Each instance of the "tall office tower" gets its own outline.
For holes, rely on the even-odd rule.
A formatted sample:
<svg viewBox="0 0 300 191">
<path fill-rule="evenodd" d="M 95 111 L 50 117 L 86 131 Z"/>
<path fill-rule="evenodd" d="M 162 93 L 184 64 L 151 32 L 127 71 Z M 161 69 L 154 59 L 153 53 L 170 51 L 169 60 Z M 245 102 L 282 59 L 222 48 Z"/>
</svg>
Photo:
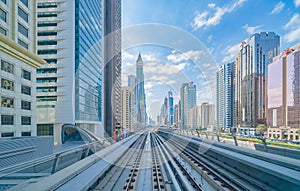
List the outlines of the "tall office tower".
<svg viewBox="0 0 300 191">
<path fill-rule="evenodd" d="M 131 125 L 132 129 L 135 129 L 136 127 L 136 121 L 137 117 L 136 112 L 136 79 L 134 75 L 129 75 L 128 78 L 128 87 L 130 87 L 130 97 L 131 109 L 130 113 L 131 117 Z"/>
<path fill-rule="evenodd" d="M 143 66 L 143 62 L 140 54 L 139 53 L 136 63 L 136 79 L 137 83 L 136 88 L 136 95 L 137 113 L 137 125 L 140 127 L 144 127 L 146 123 L 146 105 L 145 98 L 144 79 Z"/>
<path fill-rule="evenodd" d="M 180 124 L 180 123 L 179 120 L 180 122 L 179 117 L 179 106 L 177 103 L 174 107 L 174 123 L 176 128 L 178 128 Z"/>
<path fill-rule="evenodd" d="M 170 91 L 168 91 L 168 119 L 169 117 L 168 122 L 168 123 L 171 127 L 174 123 L 174 102 L 173 93 Z"/>
<path fill-rule="evenodd" d="M 183 83 L 180 91 L 180 95 L 181 105 L 180 109 L 181 117 L 181 127 L 187 127 L 188 120 L 189 118 L 188 113 L 190 109 L 196 106 L 196 99 L 197 101 L 196 92 L 196 85 L 193 84 L 193 82 L 189 82 L 187 83 Z"/>
<path fill-rule="evenodd" d="M 278 55 L 280 50 L 280 37 L 272 32 L 261 32 L 253 35 L 249 38 L 242 42 L 241 47 L 236 62 L 236 81 L 237 95 L 236 99 L 237 119 L 235 119 L 236 124 L 234 125 L 245 127 L 255 127 L 259 124 L 265 124 L 267 116 L 267 84 L 268 68 L 268 64 L 272 62 L 274 57 Z"/>
<path fill-rule="evenodd" d="M 103 91 L 104 98 L 104 125 L 106 136 L 112 136 L 114 131 L 120 127 L 121 117 L 121 53 L 121 0 L 105 0 L 103 5 L 104 9 L 104 52 L 104 93 Z"/>
<path fill-rule="evenodd" d="M 189 121 L 188 125 L 193 128 L 198 128 L 202 125 L 201 122 L 202 118 L 201 120 L 201 106 L 195 106 L 195 107 L 189 110 Z"/>
<path fill-rule="evenodd" d="M 0 137 L 25 136 L 36 136 L 37 132 L 36 127 L 36 89 L 36 77 L 35 70 L 45 63 L 42 59 L 38 58 L 35 54 L 36 50 L 36 37 L 35 4 L 34 0 L 29 2 L 22 0 L 8 1 L 2 0 L 0 3 L 0 64 L 1 62 L 0 79 L 1 83 L 0 94 L 1 105 L 0 110 Z"/>
<path fill-rule="evenodd" d="M 216 94 L 217 100 L 216 110 L 217 114 L 217 127 L 226 128 L 231 128 L 233 125 L 234 100 L 234 84 L 235 66 L 235 62 L 233 62 L 222 65 L 217 73 L 217 96 Z"/>
<path fill-rule="evenodd" d="M 214 129 L 215 110 L 214 112 L 215 106 L 212 104 L 210 104 L 206 102 L 207 103 L 202 103 L 201 108 L 201 125 L 203 129 L 207 129 L 207 131 L 212 132 L 216 129 Z"/>
<path fill-rule="evenodd" d="M 281 138 L 293 139 L 293 137 L 283 137 L 290 134 L 293 135 L 293 133 L 290 133 L 291 129 L 295 132 L 299 129 L 300 125 L 300 43 L 282 52 L 279 56 L 274 58 L 274 62 L 270 64 L 268 68 L 269 72 L 268 81 L 268 127 L 278 129 L 273 129 L 274 132 L 269 133 L 273 134 L 272 138 L 277 138 L 277 135 Z M 288 131 L 284 136 L 283 131 Z M 282 131 L 278 135 L 277 130 Z"/>
<path fill-rule="evenodd" d="M 131 131 L 132 130 L 131 123 L 132 122 L 131 117 L 131 99 L 130 94 L 131 96 L 131 88 L 128 86 L 124 86 L 123 88 L 122 86 L 122 91 L 121 98 L 122 102 L 120 103 L 122 104 L 121 108 L 122 108 L 121 126 L 124 130 L 126 128 Z"/>
<path fill-rule="evenodd" d="M 102 46 L 103 34 L 102 36 L 103 21 L 102 2 L 95 0 L 54 0 L 52 1 L 38 0 L 37 7 L 37 52 L 40 57 L 47 61 L 45 67 L 37 70 L 37 96 L 38 126 L 37 124 L 38 135 L 54 135 L 54 142 L 59 144 L 61 135 L 61 126 L 65 123 L 71 123 L 91 131 L 97 135 L 103 135 L 102 122 L 102 82 L 103 67 L 102 58 Z"/>
</svg>

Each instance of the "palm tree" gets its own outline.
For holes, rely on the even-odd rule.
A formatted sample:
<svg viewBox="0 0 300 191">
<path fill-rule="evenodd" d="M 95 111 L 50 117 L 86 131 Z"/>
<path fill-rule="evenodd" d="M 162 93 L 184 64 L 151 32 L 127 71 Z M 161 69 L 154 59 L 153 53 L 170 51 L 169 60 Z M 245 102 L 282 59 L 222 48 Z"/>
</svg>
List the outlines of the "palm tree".
<svg viewBox="0 0 300 191">
<path fill-rule="evenodd" d="M 259 124 L 256 128 L 256 133 L 261 134 L 259 135 L 263 137 L 265 132 L 267 131 L 267 126 L 266 128 L 265 124 Z"/>
</svg>

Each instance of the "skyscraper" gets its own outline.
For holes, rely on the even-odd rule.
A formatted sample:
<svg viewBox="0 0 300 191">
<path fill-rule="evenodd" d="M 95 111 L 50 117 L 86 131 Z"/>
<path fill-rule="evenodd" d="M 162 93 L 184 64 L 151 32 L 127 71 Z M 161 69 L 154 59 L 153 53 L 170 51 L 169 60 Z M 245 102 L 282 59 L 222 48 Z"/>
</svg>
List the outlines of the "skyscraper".
<svg viewBox="0 0 300 191">
<path fill-rule="evenodd" d="M 55 143 L 60 143 L 61 131 L 61 125 L 64 123 L 71 123 L 91 131 L 99 136 L 103 135 L 102 120 L 102 94 L 103 90 L 102 83 L 103 68 L 102 43 L 103 37 L 102 33 L 103 25 L 103 19 L 102 2 L 95 0 L 78 0 L 74 1 L 70 0 L 56 0 L 52 1 L 38 0 L 37 7 L 37 35 L 38 55 L 47 61 L 45 67 L 37 70 L 37 84 L 38 135 L 49 135 L 53 134 Z"/>
<path fill-rule="evenodd" d="M 214 112 L 215 106 L 212 104 L 210 104 L 206 102 L 207 103 L 202 103 L 201 108 L 201 125 L 202 123 L 201 127 L 207 129 L 207 131 L 212 132 L 216 129 L 214 129 L 215 115 L 215 110 Z"/>
<path fill-rule="evenodd" d="M 217 73 L 217 96 L 216 94 L 217 100 L 216 108 L 217 116 L 217 126 L 223 128 L 228 128 L 232 127 L 233 123 L 234 99 L 234 84 L 235 66 L 235 62 L 233 62 L 222 65 Z"/>
<path fill-rule="evenodd" d="M 121 54 L 121 0 L 103 0 L 104 14 L 104 64 L 104 125 L 106 136 L 112 136 L 116 128 L 120 128 L 121 118 Z"/>
<path fill-rule="evenodd" d="M 189 82 L 187 83 L 183 83 L 180 92 L 180 96 L 181 104 L 180 108 L 181 120 L 181 127 L 187 127 L 188 123 L 189 115 L 188 117 L 189 111 L 189 110 L 196 106 L 196 99 L 197 101 L 196 92 L 196 85 L 193 84 L 193 82 Z"/>
<path fill-rule="evenodd" d="M 255 127 L 259 124 L 265 124 L 267 116 L 267 84 L 268 68 L 268 64 L 272 62 L 274 57 L 278 55 L 280 50 L 280 37 L 272 32 L 261 32 L 253 35 L 249 38 L 242 42 L 241 47 L 236 62 L 236 91 L 237 91 L 235 100 L 236 104 L 236 114 L 235 125 L 245 127 Z"/>
<path fill-rule="evenodd" d="M 127 128 L 128 130 L 132 130 L 131 125 L 132 120 L 131 119 L 132 115 L 131 117 L 131 96 L 130 98 L 131 92 L 131 88 L 128 86 L 123 86 L 122 89 L 121 99 L 122 101 L 122 111 L 121 122 L 121 126 L 123 129 Z"/>
<path fill-rule="evenodd" d="M 137 117 L 137 124 L 140 126 L 138 127 L 142 127 L 145 125 L 146 121 L 146 105 L 144 83 L 143 63 L 142 59 L 140 54 L 139 53 L 136 63 L 136 79 L 137 83 L 136 88 L 136 93 Z"/>
<path fill-rule="evenodd" d="M 35 70 L 45 63 L 44 61 L 35 55 L 36 49 L 36 36 L 35 5 L 36 1 L 29 1 L 31 2 L 17 0 L 13 1 L 1 1 L 0 2 L 0 66 L 1 64 L 0 77 L 1 84 L 0 91 L 0 98 L 1 102 L 0 111 L 0 137 L 25 136 L 37 136 L 36 121 L 36 77 Z"/>
<path fill-rule="evenodd" d="M 168 122 L 169 126 L 172 126 L 174 123 L 174 100 L 172 91 L 169 91 L 168 94 L 168 119 L 169 117 Z"/>
<path fill-rule="evenodd" d="M 136 122 L 137 118 L 136 111 L 136 79 L 134 75 L 129 75 L 128 78 L 128 86 L 130 89 L 130 101 L 131 105 L 130 110 L 131 108 L 130 112 L 131 118 L 131 125 L 132 129 L 135 129 L 136 127 Z"/>
<path fill-rule="evenodd" d="M 274 61 L 270 64 L 268 68 L 269 72 L 268 81 L 268 134 L 270 138 L 291 139 L 300 139 L 296 132 L 300 127 L 300 44 L 298 44 L 282 52 L 281 54 L 274 58 Z"/>
</svg>

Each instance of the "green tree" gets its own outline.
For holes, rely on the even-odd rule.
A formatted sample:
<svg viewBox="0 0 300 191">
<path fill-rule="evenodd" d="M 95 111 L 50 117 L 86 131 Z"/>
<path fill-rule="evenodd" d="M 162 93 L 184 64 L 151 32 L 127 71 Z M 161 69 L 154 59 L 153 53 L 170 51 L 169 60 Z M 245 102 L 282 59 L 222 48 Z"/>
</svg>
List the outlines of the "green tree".
<svg viewBox="0 0 300 191">
<path fill-rule="evenodd" d="M 262 137 L 267 130 L 267 126 L 266 128 L 265 124 L 261 124 L 257 125 L 256 129 L 256 133 L 260 134 L 260 137 L 261 135 Z"/>
</svg>

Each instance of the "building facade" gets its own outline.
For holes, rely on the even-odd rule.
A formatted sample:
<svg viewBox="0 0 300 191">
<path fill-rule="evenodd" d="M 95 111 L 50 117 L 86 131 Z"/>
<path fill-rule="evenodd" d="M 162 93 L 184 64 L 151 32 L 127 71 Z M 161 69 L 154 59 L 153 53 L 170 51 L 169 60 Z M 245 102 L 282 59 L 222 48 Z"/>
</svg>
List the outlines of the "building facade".
<svg viewBox="0 0 300 191">
<path fill-rule="evenodd" d="M 282 52 L 279 56 L 275 57 L 273 62 L 269 65 L 268 70 L 269 74 L 268 79 L 268 137 L 273 138 L 299 140 L 299 135 L 297 132 L 300 128 L 300 44 L 298 44 Z"/>
<path fill-rule="evenodd" d="M 131 111 L 130 110 L 131 119 L 131 128 L 134 129 L 136 128 L 136 121 L 137 117 L 136 112 L 136 77 L 133 75 L 129 75 L 128 78 L 128 86 L 130 89 L 130 99 L 131 107 L 130 105 Z"/>
<path fill-rule="evenodd" d="M 216 124 L 218 128 L 227 129 L 232 127 L 233 125 L 234 100 L 234 96 L 235 88 L 234 84 L 235 72 L 235 62 L 233 62 L 222 65 L 217 73 L 217 92 L 217 96 L 216 94 L 217 100 L 216 109 L 217 119 Z"/>
<path fill-rule="evenodd" d="M 255 127 L 259 124 L 266 124 L 267 112 L 267 87 L 268 65 L 272 62 L 274 57 L 278 55 L 280 50 L 280 37 L 272 32 L 261 32 L 253 35 L 249 38 L 242 42 L 240 51 L 236 60 L 236 79 L 235 84 L 236 90 L 235 105 L 236 103 L 234 114 L 235 112 L 234 126 L 243 127 Z"/>
<path fill-rule="evenodd" d="M 132 123 L 131 114 L 131 105 L 132 107 L 131 100 L 131 88 L 129 86 L 126 86 L 122 87 L 122 92 L 121 97 L 122 103 L 121 101 L 122 107 L 121 105 L 122 111 L 121 125 L 122 129 L 127 129 L 131 131 L 132 130 L 131 121 Z"/>
<path fill-rule="evenodd" d="M 137 117 L 137 126 L 142 127 L 144 127 L 146 124 L 146 101 L 144 85 L 144 80 L 143 65 L 143 61 L 140 54 L 139 53 L 136 63 L 136 81 L 137 85 L 136 86 L 136 93 Z"/>
<path fill-rule="evenodd" d="M 200 129 L 201 125 L 202 125 L 201 122 L 202 118 L 201 120 L 201 106 L 197 106 L 195 107 L 191 109 L 190 108 L 189 115 L 189 119 L 188 126 L 195 129 Z"/>
<path fill-rule="evenodd" d="M 104 20 L 104 28 L 103 26 L 104 34 L 104 76 L 104 90 L 103 94 L 104 102 L 104 122 L 105 136 L 112 136 L 114 131 L 120 129 L 121 117 L 121 66 L 122 62 L 121 57 L 121 0 L 103 0 Z M 96 2 L 102 2 L 101 0 Z"/>
<path fill-rule="evenodd" d="M 103 37 L 102 33 L 103 27 L 103 5 L 101 1 L 94 0 L 90 1 L 86 0 L 57 0 L 51 1 L 37 0 L 37 52 L 40 57 L 44 59 L 48 63 L 42 68 L 37 70 L 37 97 L 38 123 L 37 127 L 38 131 L 38 135 L 53 135 L 55 144 L 59 144 L 61 135 L 61 126 L 65 123 L 71 123 L 90 131 L 99 136 L 103 136 L 102 112 L 103 74 L 103 58 L 102 45 Z"/>
<path fill-rule="evenodd" d="M 36 119 L 36 77 L 35 70 L 46 62 L 39 58 L 35 55 L 36 49 L 36 22 L 35 18 L 36 10 L 36 1 L 19 1 L 0 1 L 0 63 L 1 67 L 0 72 L 0 79 L 1 83 L 0 98 L 1 102 L 0 111 L 0 137 L 27 136 L 37 136 Z"/>
<path fill-rule="evenodd" d="M 174 100 L 172 91 L 168 91 L 168 125 L 170 126 L 174 125 Z"/>
<path fill-rule="evenodd" d="M 202 129 L 203 129 L 207 131 L 211 132 L 215 131 L 215 108 L 214 104 L 210 104 L 206 102 L 201 104 L 201 125 Z"/>
<path fill-rule="evenodd" d="M 181 127 L 187 127 L 188 125 L 189 114 L 189 110 L 196 106 L 197 95 L 196 92 L 196 85 L 192 83 L 194 82 L 189 82 L 187 83 L 183 83 L 181 87 L 180 94 L 181 105 L 180 109 L 181 119 Z"/>
</svg>

